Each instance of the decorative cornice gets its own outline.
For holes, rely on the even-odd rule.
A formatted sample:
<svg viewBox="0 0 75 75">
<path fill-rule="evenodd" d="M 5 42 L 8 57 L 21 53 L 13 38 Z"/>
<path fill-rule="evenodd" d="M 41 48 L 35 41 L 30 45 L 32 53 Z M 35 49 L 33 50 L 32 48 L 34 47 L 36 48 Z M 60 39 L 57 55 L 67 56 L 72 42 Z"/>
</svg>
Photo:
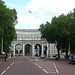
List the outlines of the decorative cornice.
<svg viewBox="0 0 75 75">
<path fill-rule="evenodd" d="M 40 30 L 38 29 L 16 29 L 16 31 L 21 31 L 24 32 L 22 31 L 27 32 L 40 32 Z"/>
</svg>

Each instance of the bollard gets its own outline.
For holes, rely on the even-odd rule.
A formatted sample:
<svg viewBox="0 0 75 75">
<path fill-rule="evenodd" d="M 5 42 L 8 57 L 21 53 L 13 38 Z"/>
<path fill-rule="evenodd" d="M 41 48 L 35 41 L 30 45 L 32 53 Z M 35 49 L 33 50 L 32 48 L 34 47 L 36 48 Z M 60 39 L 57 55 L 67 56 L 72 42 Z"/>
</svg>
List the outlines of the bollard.
<svg viewBox="0 0 75 75">
<path fill-rule="evenodd" d="M 35 61 L 38 61 L 38 59 L 39 58 L 35 57 Z"/>
</svg>

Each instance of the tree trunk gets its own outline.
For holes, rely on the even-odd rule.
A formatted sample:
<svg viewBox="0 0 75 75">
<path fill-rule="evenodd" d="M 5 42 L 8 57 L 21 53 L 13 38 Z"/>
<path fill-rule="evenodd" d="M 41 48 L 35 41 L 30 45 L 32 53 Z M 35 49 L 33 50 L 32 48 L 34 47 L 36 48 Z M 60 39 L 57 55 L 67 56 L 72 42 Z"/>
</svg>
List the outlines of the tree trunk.
<svg viewBox="0 0 75 75">
<path fill-rule="evenodd" d="M 68 59 L 68 50 L 66 50 L 66 54 L 65 58 Z"/>
<path fill-rule="evenodd" d="M 60 45 L 57 45 L 58 55 L 58 59 L 60 59 Z"/>
</svg>

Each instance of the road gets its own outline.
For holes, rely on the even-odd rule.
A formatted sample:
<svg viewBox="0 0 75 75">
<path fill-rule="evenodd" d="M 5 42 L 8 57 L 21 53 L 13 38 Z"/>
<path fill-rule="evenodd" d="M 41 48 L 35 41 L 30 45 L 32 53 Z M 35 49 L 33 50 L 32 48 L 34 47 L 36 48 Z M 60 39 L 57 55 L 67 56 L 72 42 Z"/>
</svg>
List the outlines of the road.
<svg viewBox="0 0 75 75">
<path fill-rule="evenodd" d="M 62 61 L 50 60 L 41 59 L 39 58 L 37 62 L 33 62 L 35 61 L 35 58 L 24 56 L 19 56 L 17 57 L 13 57 L 7 60 L 7 62 L 2 61 L 1 63 L 0 61 L 0 74 L 3 75 L 75 75 L 75 65 L 71 65 L 67 63 L 69 62 L 66 61 Z"/>
</svg>

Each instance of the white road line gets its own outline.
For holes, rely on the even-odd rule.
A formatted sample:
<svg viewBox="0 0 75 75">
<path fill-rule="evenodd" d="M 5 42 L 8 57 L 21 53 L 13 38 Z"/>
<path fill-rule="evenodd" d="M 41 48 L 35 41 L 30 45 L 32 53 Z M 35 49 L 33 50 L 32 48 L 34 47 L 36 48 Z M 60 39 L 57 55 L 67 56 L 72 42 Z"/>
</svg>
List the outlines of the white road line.
<svg viewBox="0 0 75 75">
<path fill-rule="evenodd" d="M 56 71 L 58 73 L 59 73 L 57 68 Z"/>
<path fill-rule="evenodd" d="M 5 70 L 0 74 L 2 75 L 7 71 Z"/>
<path fill-rule="evenodd" d="M 49 72 L 46 70 L 55 70 L 51 68 L 49 69 L 44 70 L 46 69 L 42 69 L 42 67 L 37 64 L 38 63 L 32 62 L 41 69 L 46 73 L 55 73 L 59 71 L 56 69 L 56 72 Z M 53 62 L 55 69 L 56 67 L 56 66 L 54 62 Z M 28 59 L 31 61 L 32 61 L 29 57 Z M 46 67 L 45 66 L 45 68 L 46 68 Z M 47 68 L 48 68 L 48 67 L 47 66 Z"/>
<path fill-rule="evenodd" d="M 14 64 L 9 65 L 12 66 Z"/>
<path fill-rule="evenodd" d="M 29 57 L 28 59 L 31 61 L 32 61 Z"/>
<path fill-rule="evenodd" d="M 34 62 L 35 65 L 37 66 L 45 72 L 48 73 L 45 69 L 42 69 L 43 68 Z"/>
<path fill-rule="evenodd" d="M 41 68 L 41 66 L 37 66 L 40 68 Z"/>
<path fill-rule="evenodd" d="M 11 66 L 7 67 L 7 69 L 11 68 L 9 67 Z"/>
<path fill-rule="evenodd" d="M 59 72 L 54 62 L 53 63 L 57 73 L 59 73 Z"/>
<path fill-rule="evenodd" d="M 44 69 L 42 70 L 47 73 L 49 73 Z"/>
<path fill-rule="evenodd" d="M 45 69 L 48 70 L 56 70 L 54 69 Z"/>
<path fill-rule="evenodd" d="M 5 69 L 1 74 L 2 75 L 15 63 L 13 61 L 12 64 Z"/>
<path fill-rule="evenodd" d="M 56 69 L 56 66 L 55 67 Z"/>
<path fill-rule="evenodd" d="M 47 72 L 50 73 L 57 73 L 55 72 Z"/>
<path fill-rule="evenodd" d="M 28 59 L 32 62 L 37 66 L 39 65 L 34 62 L 29 58 Z"/>
<path fill-rule="evenodd" d="M 39 65 L 37 64 L 35 63 L 35 65 Z"/>
<path fill-rule="evenodd" d="M 13 61 L 12 64 L 11 63 L 10 68 L 14 63 Z"/>
</svg>

